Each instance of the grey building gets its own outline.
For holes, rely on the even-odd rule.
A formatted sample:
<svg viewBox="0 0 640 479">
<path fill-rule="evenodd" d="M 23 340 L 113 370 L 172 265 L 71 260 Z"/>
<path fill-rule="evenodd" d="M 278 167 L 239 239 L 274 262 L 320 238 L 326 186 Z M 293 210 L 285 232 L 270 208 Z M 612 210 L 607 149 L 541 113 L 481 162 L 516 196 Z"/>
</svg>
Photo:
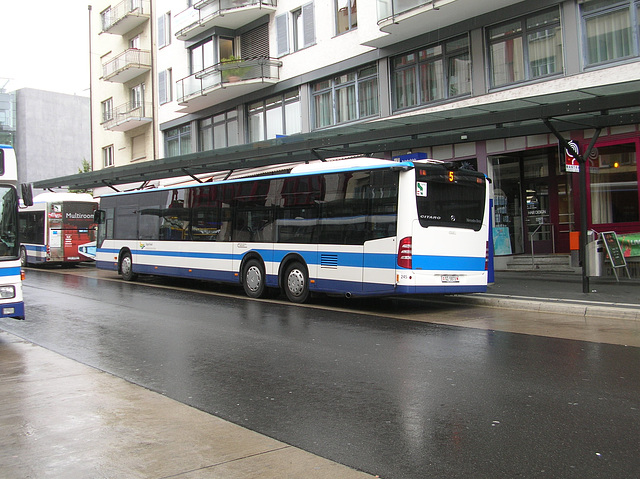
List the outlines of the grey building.
<svg viewBox="0 0 640 479">
<path fill-rule="evenodd" d="M 28 88 L 15 91 L 15 114 L 16 120 L 13 146 L 15 147 L 18 164 L 18 178 L 20 183 L 29 183 L 58 176 L 78 173 L 83 164 L 83 160 L 91 162 L 91 143 L 90 102 L 88 97 L 64 94 Z"/>
</svg>

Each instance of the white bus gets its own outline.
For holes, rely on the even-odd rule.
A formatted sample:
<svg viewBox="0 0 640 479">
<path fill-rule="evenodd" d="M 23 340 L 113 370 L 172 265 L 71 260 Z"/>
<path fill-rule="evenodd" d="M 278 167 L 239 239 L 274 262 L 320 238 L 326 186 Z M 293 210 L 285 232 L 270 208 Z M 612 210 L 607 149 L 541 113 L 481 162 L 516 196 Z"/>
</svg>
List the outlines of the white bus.
<svg viewBox="0 0 640 479">
<path fill-rule="evenodd" d="M 23 278 L 19 255 L 18 230 L 18 217 L 17 170 L 17 163 L 14 149 L 7 145 L 0 145 L 0 317 L 11 317 L 24 319 L 25 313 L 22 289 L 22 282 Z"/>
<path fill-rule="evenodd" d="M 292 302 L 305 302 L 312 292 L 357 296 L 486 292 L 489 200 L 487 179 L 483 173 L 457 168 L 456 164 L 425 161 L 395 162 L 369 158 L 360 158 L 302 165 L 293 168 L 290 173 L 103 196 L 100 201 L 96 262 L 98 268 L 117 270 L 125 280 L 134 280 L 137 274 L 164 275 L 241 284 L 249 297 L 261 297 L 270 289 L 280 289 Z"/>
<path fill-rule="evenodd" d="M 35 197 L 31 206 L 20 209 L 19 214 L 20 254 L 22 265 L 48 263 L 71 264 L 94 259 L 87 255 L 85 249 L 87 244 L 95 241 L 95 234 L 94 213 L 98 206 L 98 202 L 90 195 L 85 193 L 43 193 Z"/>
</svg>

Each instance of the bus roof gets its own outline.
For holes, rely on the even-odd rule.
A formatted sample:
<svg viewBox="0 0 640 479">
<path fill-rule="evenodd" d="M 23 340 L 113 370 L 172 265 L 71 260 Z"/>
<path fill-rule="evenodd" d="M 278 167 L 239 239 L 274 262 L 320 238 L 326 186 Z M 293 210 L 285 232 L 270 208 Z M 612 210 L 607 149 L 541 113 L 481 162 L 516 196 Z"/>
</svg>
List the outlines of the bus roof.
<svg viewBox="0 0 640 479">
<path fill-rule="evenodd" d="M 90 194 L 86 193 L 50 193 L 42 193 L 35 196 L 33 200 L 34 204 L 37 203 L 55 202 L 74 201 L 79 201 L 98 202 Z"/>
<path fill-rule="evenodd" d="M 325 174 L 329 173 L 349 171 L 358 171 L 375 169 L 394 168 L 407 170 L 414 167 L 414 162 L 410 161 L 399 162 L 374 158 L 365 158 L 363 157 L 330 161 L 319 161 L 295 166 L 287 173 L 283 173 L 261 176 L 251 176 L 226 180 L 221 180 L 204 183 L 196 183 L 188 185 L 163 187 L 144 190 L 140 190 L 105 194 L 101 197 L 106 197 L 117 196 L 123 194 L 134 194 L 148 192 L 189 188 L 193 188 L 210 185 L 254 181 L 265 179 L 289 178 L 293 176 L 304 176 L 316 173 L 321 173 Z"/>
</svg>

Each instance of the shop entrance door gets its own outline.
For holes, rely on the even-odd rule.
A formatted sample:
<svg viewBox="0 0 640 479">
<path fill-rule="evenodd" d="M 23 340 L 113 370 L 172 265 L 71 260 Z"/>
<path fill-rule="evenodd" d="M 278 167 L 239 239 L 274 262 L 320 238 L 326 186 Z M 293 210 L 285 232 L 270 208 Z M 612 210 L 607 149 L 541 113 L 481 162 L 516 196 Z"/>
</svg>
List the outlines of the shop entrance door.
<svg viewBox="0 0 640 479">
<path fill-rule="evenodd" d="M 534 254 L 548 254 L 556 252 L 555 238 L 558 221 L 558 204 L 557 179 L 553 169 L 555 163 L 554 148 L 534 151 L 520 152 L 492 158 L 494 178 L 494 206 L 495 220 L 494 235 L 504 235 L 504 245 L 499 252 L 496 246 L 496 254 L 516 254 L 520 253 L 531 254 L 533 249 Z M 503 243 L 493 241 L 499 245 Z"/>
</svg>

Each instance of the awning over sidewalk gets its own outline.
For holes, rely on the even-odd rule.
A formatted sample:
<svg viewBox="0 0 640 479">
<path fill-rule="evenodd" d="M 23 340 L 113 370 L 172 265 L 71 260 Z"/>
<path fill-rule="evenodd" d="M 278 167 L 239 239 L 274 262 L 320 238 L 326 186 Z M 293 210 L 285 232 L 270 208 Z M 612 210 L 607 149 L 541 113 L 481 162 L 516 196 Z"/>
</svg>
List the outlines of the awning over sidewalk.
<svg viewBox="0 0 640 479">
<path fill-rule="evenodd" d="M 381 152 L 549 133 L 543 120 L 548 119 L 558 131 L 601 128 L 640 123 L 640 81 L 621 83 L 496 102 L 479 103 L 480 97 L 465 100 L 466 106 L 445 105 L 434 111 L 402 114 L 387 118 L 254 143 L 167 158 L 34 182 L 34 188 L 62 188 L 87 189 L 202 174 L 359 154 L 378 156 Z"/>
</svg>

